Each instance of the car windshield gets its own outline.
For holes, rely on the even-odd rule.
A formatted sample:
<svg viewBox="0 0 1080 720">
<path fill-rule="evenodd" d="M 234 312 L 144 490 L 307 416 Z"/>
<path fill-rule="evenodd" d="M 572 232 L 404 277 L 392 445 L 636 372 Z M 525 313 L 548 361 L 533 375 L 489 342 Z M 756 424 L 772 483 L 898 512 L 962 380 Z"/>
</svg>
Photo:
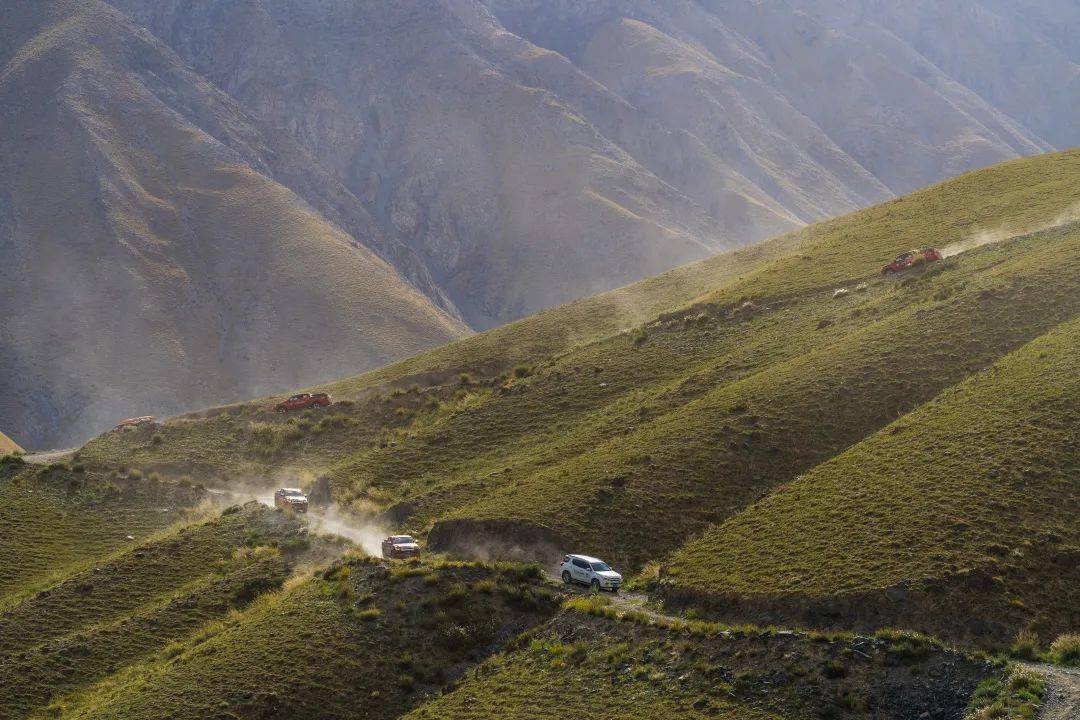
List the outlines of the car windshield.
<svg viewBox="0 0 1080 720">
<path fill-rule="evenodd" d="M 391 539 L 392 543 L 397 544 L 410 544 L 415 542 L 411 536 L 393 536 Z"/>
<path fill-rule="evenodd" d="M 291 490 L 285 490 L 284 493 L 287 497 L 298 497 L 302 498 L 304 495 L 301 490 L 293 489 Z"/>
<path fill-rule="evenodd" d="M 606 563 L 602 562 L 595 562 L 591 564 L 592 569 L 599 572 L 604 571 L 608 571 L 611 569 Z"/>
</svg>

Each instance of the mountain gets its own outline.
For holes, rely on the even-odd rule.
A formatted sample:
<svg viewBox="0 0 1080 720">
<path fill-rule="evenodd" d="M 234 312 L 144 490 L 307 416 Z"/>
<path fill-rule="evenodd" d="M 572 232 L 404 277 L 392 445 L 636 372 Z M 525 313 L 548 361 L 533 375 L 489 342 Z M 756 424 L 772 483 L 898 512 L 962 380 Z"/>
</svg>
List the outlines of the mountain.
<svg viewBox="0 0 1080 720">
<path fill-rule="evenodd" d="M 469 337 L 373 371 L 327 384 L 335 405 L 282 416 L 270 398 L 210 408 L 158 423 L 104 433 L 61 462 L 36 466 L 12 456 L 0 466 L 0 624 L 0 714 L 14 718 L 312 717 L 317 718 L 540 718 L 602 705 L 610 717 L 895 718 L 1031 717 L 1056 688 L 993 653 L 1075 663 L 1076 553 L 1076 357 L 1080 294 L 1074 269 L 1080 256 L 1080 152 L 1070 150 L 996 165 L 870 208 Z M 623 591 L 609 601 L 544 576 L 569 549 L 601 555 L 628 577 Z M 418 534 L 426 550 L 420 559 L 388 561 L 367 557 L 381 536 L 397 530 Z M 235 498 L 264 497 L 280 484 L 302 485 L 311 495 L 306 517 Z M 900 250 L 935 242 L 945 258 L 892 276 L 880 270 Z"/>
<path fill-rule="evenodd" d="M 276 0 L 245 3 L 112 0 L 252 113 L 293 136 L 362 202 L 383 231 L 413 250 L 473 328 L 485 328 L 736 245 L 755 241 L 1008 158 L 1077 144 L 1078 57 L 1075 46 L 1049 19 L 1076 16 L 1062 0 L 1031 0 L 1022 10 L 1005 3 L 971 0 L 943 7 L 929 0 L 899 6 L 807 0 L 776 2 L 448 0 L 358 3 L 341 0 L 308 5 Z"/>
<path fill-rule="evenodd" d="M 167 1 L 151 3 L 89 0 L 15 1 L 1 35 L 4 173 L 0 185 L 0 254 L 14 276 L 0 291 L 1 422 L 32 447 L 73 443 L 127 415 L 172 413 L 350 374 L 710 255 L 868 205 L 975 167 L 1077 143 L 1077 46 L 1066 29 L 1076 10 L 1062 0 L 930 2 L 890 6 L 799 0 L 782 2 L 411 0 L 407 2 Z"/>
<path fill-rule="evenodd" d="M 1020 577 L 1047 557 L 1069 558 L 1076 534 L 1063 525 L 1076 494 L 1069 484 L 1073 389 L 1060 375 L 1071 364 L 1067 340 L 1080 307 L 1076 278 L 1080 153 L 1072 151 L 1004 163 L 744 250 L 722 255 L 592 299 L 579 301 L 361 376 L 321 386 L 340 400 L 333 410 L 282 418 L 272 414 L 272 399 L 203 411 L 153 427 L 101 436 L 80 450 L 80 460 L 94 466 L 139 466 L 227 486 L 236 477 L 298 477 L 352 511 L 425 536 L 429 546 L 454 554 L 553 560 L 575 547 L 628 569 L 670 568 L 658 592 L 703 611 L 735 607 L 729 599 L 758 583 L 757 570 L 742 564 L 761 560 L 762 593 L 818 592 L 824 604 L 841 594 L 855 609 L 839 615 L 844 628 L 899 625 L 992 646 L 1029 627 L 1050 635 L 1070 628 L 1067 609 L 1076 603 L 1069 574 L 1040 590 L 1025 584 L 975 588 L 990 610 L 976 625 L 960 622 L 966 604 L 939 604 L 928 614 L 913 599 L 898 615 L 880 601 L 884 589 L 906 580 L 914 597 L 922 580 L 995 577 L 997 565 L 982 565 L 987 537 L 1001 537 L 1031 560 L 1002 560 Z M 872 548 L 865 543 L 866 516 L 888 516 L 878 505 L 904 515 L 897 537 L 915 536 L 945 515 L 978 529 L 957 534 L 929 566 L 925 555 L 906 555 L 890 536 Z M 836 627 L 831 615 L 777 602 L 745 605 L 753 622 L 795 622 Z M 791 498 L 821 494 L 797 507 L 852 509 L 808 519 L 805 556 L 786 557 Z M 849 557 L 833 578 L 805 571 L 818 564 L 821 532 L 834 536 L 851 522 Z M 883 277 L 880 268 L 903 249 L 932 244 L 947 256 L 926 268 Z M 1007 421 L 976 464 L 961 472 L 952 461 L 976 429 Z M 899 488 L 888 466 L 869 463 L 865 448 L 908 469 Z M 1006 370 L 1032 364 L 1032 354 L 1045 361 L 1044 375 L 1009 377 Z M 989 462 L 1015 454 L 1008 473 L 980 475 Z M 732 541 L 749 526 L 759 530 L 762 547 Z M 998 379 L 978 396 L 964 395 L 984 375 Z M 918 513 L 898 502 L 913 495 L 927 500 Z M 1041 445 L 1018 428 L 1048 428 Z M 829 590 L 799 585 L 800 578 L 833 584 Z M 1027 484 L 1008 504 L 1002 498 L 1020 481 Z M 876 575 L 858 565 L 872 551 Z M 1048 396 L 1027 393 L 1042 377 Z M 848 485 L 856 467 L 863 478 L 858 489 Z M 989 404 L 994 392 L 1002 393 L 1000 410 Z M 951 516 L 934 498 L 956 505 Z"/>
<path fill-rule="evenodd" d="M 0 34 L 0 104 L 6 116 L 0 134 L 0 263 L 8 273 L 0 289 L 0 416 L 32 447 L 70 443 L 127 415 L 168 412 L 270 392 L 378 365 L 463 335 L 468 329 L 368 247 L 327 219 L 334 207 L 317 208 L 274 179 L 279 174 L 331 193 L 335 185 L 288 137 L 263 132 L 236 103 L 185 66 L 164 45 L 101 2 L 16 2 L 8 7 Z"/>
</svg>

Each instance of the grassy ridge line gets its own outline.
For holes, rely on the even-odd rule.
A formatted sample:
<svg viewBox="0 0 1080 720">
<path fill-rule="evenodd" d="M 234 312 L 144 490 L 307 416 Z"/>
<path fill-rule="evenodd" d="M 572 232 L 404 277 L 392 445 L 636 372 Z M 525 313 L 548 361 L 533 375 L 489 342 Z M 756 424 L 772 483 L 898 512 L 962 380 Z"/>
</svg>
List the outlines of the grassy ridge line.
<svg viewBox="0 0 1080 720">
<path fill-rule="evenodd" d="M 1054 232 L 981 253 L 980 261 L 965 260 L 971 272 L 956 278 L 945 298 L 933 299 L 945 274 L 930 279 L 925 300 L 844 334 L 829 346 L 776 365 L 750 377 L 721 386 L 625 435 L 547 470 L 505 483 L 491 477 L 472 503 L 445 511 L 444 517 L 509 518 L 553 528 L 584 545 L 633 565 L 677 544 L 688 535 L 755 499 L 758 493 L 795 476 L 883 426 L 896 417 L 1077 312 L 1080 297 L 1073 268 L 1080 257 L 1080 231 Z M 621 487 L 613 487 L 612 478 L 623 478 Z"/>
<path fill-rule="evenodd" d="M 1047 221 L 1075 209 L 1080 196 L 1076 189 L 1080 178 L 1080 148 L 1010 161 L 978 170 L 851 214 L 817 224 L 803 231 L 812 234 L 808 240 L 771 262 L 761 264 L 741 280 L 701 299 L 712 302 L 739 295 L 774 295 L 827 285 L 837 286 L 874 272 L 904 249 L 928 246 L 943 248 L 987 231 L 1019 236 L 1045 226 Z"/>
<path fill-rule="evenodd" d="M 10 657 L 0 665 L 0 707 L 7 718 L 21 718 L 46 705 L 56 697 L 98 680 L 133 662 L 140 660 L 170 643 L 181 640 L 197 629 L 264 592 L 280 586 L 288 576 L 288 570 L 280 555 L 272 552 L 244 558 L 222 573 L 202 577 L 172 595 L 111 622 L 80 628 L 67 635 L 54 638 Z"/>
<path fill-rule="evenodd" d="M 248 609 L 206 629 L 169 654 L 132 667 L 100 683 L 55 703 L 52 710 L 67 718 L 176 719 L 215 717 L 395 718 L 463 669 L 491 653 L 494 645 L 549 617 L 556 605 L 532 574 L 477 565 L 401 566 L 392 571 L 370 560 L 349 560 L 313 577 L 288 583 L 283 591 L 262 597 Z"/>
<path fill-rule="evenodd" d="M 1003 606 L 979 616 L 1014 615 L 1010 629 L 1029 624 L 1047 640 L 1075 626 L 1080 584 L 1074 557 L 1080 544 L 1078 473 L 1080 368 L 1080 321 L 1075 318 L 999 360 L 993 367 L 976 375 L 687 544 L 670 558 L 664 583 L 673 595 L 686 591 L 753 598 L 772 595 L 817 597 L 855 593 L 907 583 L 913 591 L 926 581 L 954 583 L 970 576 L 996 578 L 952 611 L 966 615 L 975 602 Z M 964 618 L 942 617 L 942 602 L 920 596 L 907 611 L 917 628 L 938 631 Z"/>
<path fill-rule="evenodd" d="M 726 252 L 637 282 L 627 286 L 559 306 L 361 375 L 316 386 L 313 390 L 327 392 L 341 398 L 353 398 L 362 392 L 384 385 L 403 386 L 415 382 L 423 384 L 452 378 L 463 371 L 483 375 L 494 375 L 517 364 L 532 362 L 623 331 L 653 319 L 661 312 L 683 305 L 722 284 L 734 281 L 760 264 L 798 246 L 807 236 L 797 231 L 750 247 Z"/>
<path fill-rule="evenodd" d="M 908 195 L 747 248 L 721 254 L 614 291 L 565 305 L 354 378 L 321 385 L 320 389 L 342 395 L 439 368 L 454 371 L 476 371 L 492 363 L 502 368 L 566 350 L 574 345 L 611 335 L 694 301 L 712 301 L 719 285 L 727 297 L 771 295 L 858 278 L 874 271 L 902 250 L 927 245 L 942 247 L 964 239 L 981 228 L 1014 227 L 1017 233 L 1061 212 L 1077 201 L 1076 187 L 1080 179 L 1080 149 L 1005 162 L 940 183 Z"/>
<path fill-rule="evenodd" d="M 0 466 L 0 554 L 5 560 L 0 566 L 0 611 L 62 577 L 71 575 L 133 543 L 125 538 L 130 534 L 139 542 L 184 518 L 191 505 L 199 500 L 197 492 L 191 489 L 146 482 L 107 482 L 103 477 L 59 467 L 39 468 L 7 464 Z"/>
</svg>

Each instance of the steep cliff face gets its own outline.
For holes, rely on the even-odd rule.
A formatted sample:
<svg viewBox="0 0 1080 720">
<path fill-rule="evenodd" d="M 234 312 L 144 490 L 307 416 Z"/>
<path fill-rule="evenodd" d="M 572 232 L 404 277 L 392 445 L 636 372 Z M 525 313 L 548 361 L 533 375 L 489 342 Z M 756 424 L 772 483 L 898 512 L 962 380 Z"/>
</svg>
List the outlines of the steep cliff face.
<svg viewBox="0 0 1080 720">
<path fill-rule="evenodd" d="M 137 413 L 165 413 L 320 381 L 416 352 L 468 332 L 461 322 L 441 310 L 361 241 L 332 224 L 310 204 L 271 178 L 278 166 L 301 184 L 331 188 L 334 183 L 288 137 L 277 141 L 262 134 L 232 99 L 184 66 L 164 45 L 97 0 L 35 2 L 8 5 L 0 38 L 0 109 L 0 269 L 0 418 L 30 447 L 74 442 L 124 416 Z"/>
</svg>

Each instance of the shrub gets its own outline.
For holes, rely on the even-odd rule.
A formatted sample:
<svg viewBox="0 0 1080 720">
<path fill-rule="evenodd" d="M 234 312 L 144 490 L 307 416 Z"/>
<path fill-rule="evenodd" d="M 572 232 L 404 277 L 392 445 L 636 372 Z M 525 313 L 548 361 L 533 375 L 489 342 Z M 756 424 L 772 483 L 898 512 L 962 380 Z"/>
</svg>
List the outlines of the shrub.
<svg viewBox="0 0 1080 720">
<path fill-rule="evenodd" d="M 823 674 L 826 678 L 833 679 L 838 679 L 846 676 L 848 671 L 846 666 L 843 662 L 835 660 L 829 660 L 823 667 Z"/>
<path fill-rule="evenodd" d="M 510 582 L 519 583 L 525 583 L 540 580 L 544 577 L 543 569 L 538 563 L 531 563 L 527 564 L 507 564 L 499 567 L 499 572 L 502 578 Z"/>
<path fill-rule="evenodd" d="M 1018 658 L 1026 660 L 1036 660 L 1039 655 L 1039 651 L 1037 637 L 1028 630 L 1023 630 L 1017 636 L 1016 640 L 1010 649 L 1011 654 Z"/>
<path fill-rule="evenodd" d="M 473 584 L 473 588 L 476 592 L 489 595 L 494 593 L 498 586 L 494 580 L 489 578 L 490 579 L 479 580 Z"/>
<path fill-rule="evenodd" d="M 1070 665 L 1080 665 L 1080 634 L 1075 633 L 1061 634 L 1050 646 L 1050 653 L 1053 660 L 1058 663 Z"/>
<path fill-rule="evenodd" d="M 456 605 L 466 602 L 470 597 L 470 591 L 464 584 L 456 583 L 450 589 L 442 598 L 442 605 Z"/>
<path fill-rule="evenodd" d="M 1034 720 L 1045 691 L 1045 684 L 1042 678 L 1034 671 L 1019 667 L 1014 669 L 1005 682 L 997 678 L 990 678 L 981 682 L 972 696 L 966 720 Z"/>
<path fill-rule="evenodd" d="M 155 432 L 151 437 L 150 441 L 152 445 L 161 445 L 164 440 L 164 436 L 159 432 Z"/>
<path fill-rule="evenodd" d="M 357 614 L 357 617 L 362 620 L 368 622 L 377 620 L 381 616 L 381 611 L 375 607 L 370 607 L 362 610 Z"/>
</svg>

